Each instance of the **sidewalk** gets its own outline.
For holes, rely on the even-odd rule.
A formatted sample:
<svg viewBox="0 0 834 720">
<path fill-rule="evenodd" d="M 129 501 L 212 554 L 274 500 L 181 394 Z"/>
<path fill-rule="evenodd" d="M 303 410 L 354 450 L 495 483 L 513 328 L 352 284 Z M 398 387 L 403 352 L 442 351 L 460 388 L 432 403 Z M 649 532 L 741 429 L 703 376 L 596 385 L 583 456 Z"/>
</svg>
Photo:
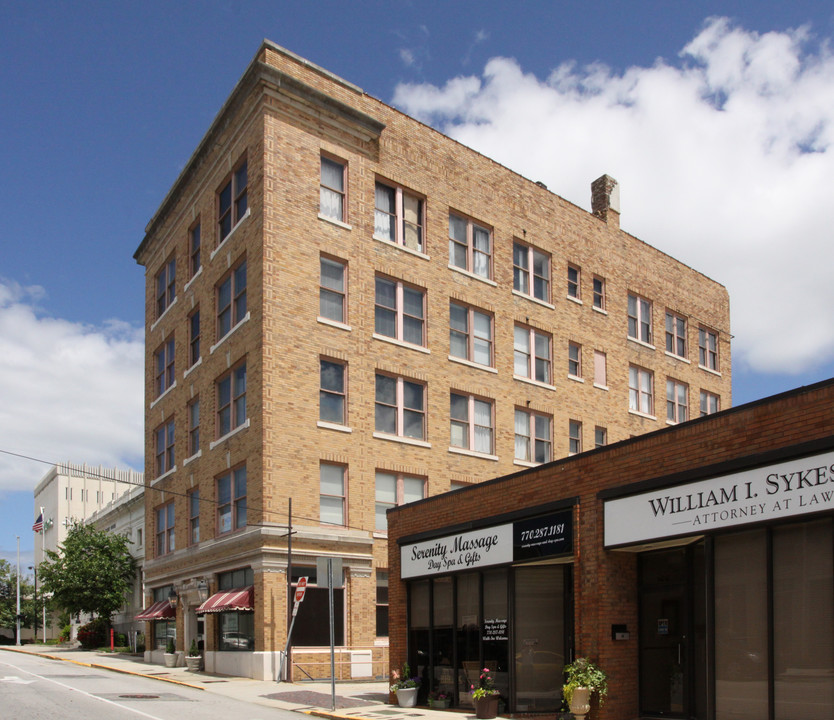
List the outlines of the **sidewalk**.
<svg viewBox="0 0 834 720">
<path fill-rule="evenodd" d="M 402 708 L 388 704 L 388 686 L 386 682 L 336 682 L 336 711 L 331 710 L 331 687 L 329 682 L 280 683 L 198 672 L 189 672 L 186 667 L 169 668 L 159 665 L 144 663 L 139 657 L 41 645 L 0 646 L 0 651 L 28 653 L 56 660 L 148 678 L 215 693 L 226 697 L 269 707 L 339 720 L 449 720 L 451 712 L 421 708 Z M 474 718 L 474 712 L 466 713 L 455 712 L 456 719 Z"/>
</svg>

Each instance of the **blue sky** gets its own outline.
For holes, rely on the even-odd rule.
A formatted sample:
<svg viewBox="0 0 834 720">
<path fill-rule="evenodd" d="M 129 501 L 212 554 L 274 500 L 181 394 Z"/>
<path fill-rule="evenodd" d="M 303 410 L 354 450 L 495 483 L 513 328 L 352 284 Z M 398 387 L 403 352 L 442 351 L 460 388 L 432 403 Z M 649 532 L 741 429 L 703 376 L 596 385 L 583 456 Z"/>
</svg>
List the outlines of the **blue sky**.
<svg viewBox="0 0 834 720">
<path fill-rule="evenodd" d="M 143 270 L 131 259 L 148 221 L 265 37 L 356 84 L 587 208 L 591 180 L 607 171 L 622 183 L 622 228 L 726 284 L 731 293 L 735 405 L 834 375 L 834 286 L 826 275 L 832 265 L 831 190 L 834 185 L 834 76 L 830 46 L 834 30 L 834 7 L 829 1 L 759 2 L 315 2 L 0 2 L 0 150 L 5 178 L 0 198 L 0 450 L 46 460 L 142 467 L 142 354 Z M 22 563 L 31 562 L 34 487 L 49 465 L 0 453 L 0 558 L 15 560 L 15 537 L 20 534 Z"/>
</svg>

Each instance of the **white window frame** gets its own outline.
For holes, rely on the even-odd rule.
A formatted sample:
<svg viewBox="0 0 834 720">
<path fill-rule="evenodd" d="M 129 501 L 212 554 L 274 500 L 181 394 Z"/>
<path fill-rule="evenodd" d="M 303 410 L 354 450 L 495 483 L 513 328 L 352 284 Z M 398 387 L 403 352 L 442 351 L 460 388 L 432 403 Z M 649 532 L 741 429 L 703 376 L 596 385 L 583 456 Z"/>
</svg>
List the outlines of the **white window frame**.
<svg viewBox="0 0 834 720">
<path fill-rule="evenodd" d="M 719 356 L 718 333 L 710 328 L 704 327 L 699 327 L 699 367 L 715 372 L 719 372 Z"/>
<path fill-rule="evenodd" d="M 666 350 L 667 354 L 684 359 L 687 357 L 688 344 L 687 339 L 687 319 L 681 315 L 667 309 L 665 319 L 665 336 Z"/>
<path fill-rule="evenodd" d="M 154 388 L 156 393 L 155 397 L 159 398 L 174 386 L 176 378 L 175 367 L 175 337 L 172 332 L 166 339 L 154 352 Z"/>
<path fill-rule="evenodd" d="M 488 367 L 494 367 L 494 316 L 490 313 L 475 307 L 458 302 L 450 299 L 450 356 Z M 452 326 L 452 307 L 466 313 L 466 329 L 459 329 Z M 489 359 L 487 363 L 482 363 L 477 360 L 475 351 L 476 343 L 487 344 Z M 476 316 L 486 319 L 489 324 L 489 336 L 485 337 L 477 333 L 475 327 Z M 458 355 L 453 352 L 454 345 L 452 340 L 456 337 L 463 338 L 466 344 L 466 355 Z"/>
<path fill-rule="evenodd" d="M 689 418 L 689 390 L 688 385 L 672 378 L 667 378 L 666 387 L 667 421 L 669 423 L 675 424 L 687 421 Z"/>
<path fill-rule="evenodd" d="M 248 210 L 248 160 L 244 157 L 237 165 L 230 175 L 221 186 L 217 193 L 217 244 L 218 248 L 232 233 L 237 224 L 244 218 Z M 229 189 L 229 206 L 224 210 L 223 203 L 223 194 Z M 225 231 L 223 226 L 227 216 L 229 220 L 228 227 Z"/>
<path fill-rule="evenodd" d="M 568 375 L 573 378 L 582 379 L 582 347 L 579 343 L 569 342 L 568 345 Z"/>
<path fill-rule="evenodd" d="M 567 296 L 569 299 L 581 302 L 581 270 L 580 266 L 570 263 L 567 265 Z"/>
<path fill-rule="evenodd" d="M 629 411 L 639 414 L 652 417 L 654 416 L 654 375 L 653 371 L 647 369 L 636 365 L 629 365 Z"/>
<path fill-rule="evenodd" d="M 495 405 L 494 400 L 483 397 L 452 390 L 450 394 L 450 447 L 466 450 L 475 453 L 490 455 L 494 454 L 495 440 Z M 476 409 L 479 405 L 488 407 L 489 425 L 478 425 L 476 418 Z M 453 413 L 453 404 L 454 397 L 465 401 L 466 417 L 456 417 Z M 488 431 L 488 448 L 478 447 L 478 430 Z M 462 442 L 455 442 L 454 428 L 463 429 Z"/>
<path fill-rule="evenodd" d="M 425 254 L 426 250 L 425 229 L 425 199 L 399 185 L 378 180 L 375 184 L 375 206 L 374 238 L 398 245 L 417 253 Z M 383 188 L 393 193 L 394 205 L 394 213 L 378 207 L 377 188 Z M 406 206 L 408 201 L 416 201 L 418 206 L 417 223 L 406 220 Z M 418 239 L 416 248 L 407 243 L 408 234 L 406 231 L 406 225 L 415 228 Z M 389 218 L 385 224 L 379 222 L 382 217 Z M 390 223 L 387 234 L 382 226 Z"/>
<path fill-rule="evenodd" d="M 319 267 L 319 318 L 331 322 L 342 324 L 347 324 L 348 290 L 348 263 L 340 259 L 331 256 L 321 255 Z M 341 303 L 341 317 L 334 318 L 322 312 L 322 301 L 324 297 L 333 295 L 339 298 Z M 327 284 L 323 271 L 324 264 L 341 268 L 341 288 Z"/>
<path fill-rule="evenodd" d="M 162 268 L 155 276 L 155 295 L 156 319 L 161 318 L 176 299 L 176 258 L 172 255 L 165 263 Z"/>
<path fill-rule="evenodd" d="M 569 442 L 568 455 L 570 456 L 578 454 L 582 452 L 582 423 L 583 422 L 571 419 L 569 422 Z"/>
<path fill-rule="evenodd" d="M 347 162 L 327 154 L 320 154 L 320 193 L 319 216 L 326 219 L 334 220 L 341 223 L 347 223 L 348 190 L 347 173 Z M 324 170 L 326 164 L 337 167 L 341 169 L 341 187 L 334 187 L 325 183 Z M 336 214 L 326 211 L 330 204 L 323 200 L 327 197 L 338 199 L 338 210 Z"/>
<path fill-rule="evenodd" d="M 628 338 L 647 345 L 652 345 L 652 317 L 653 313 L 652 308 L 652 302 L 648 299 L 634 293 L 629 293 L 627 310 L 628 316 Z"/>
<path fill-rule="evenodd" d="M 526 463 L 539 464 L 552 461 L 553 457 L 552 437 L 553 427 L 553 417 L 549 414 L 522 408 L 516 408 L 514 421 L 515 437 L 515 445 L 514 454 L 515 460 Z M 520 416 L 525 416 L 526 433 L 519 433 L 518 421 Z M 537 419 L 546 422 L 546 434 L 542 436 Z M 519 440 L 523 443 L 525 450 L 523 454 L 519 453 Z M 539 460 L 539 448 L 543 451 L 543 459 Z"/>
<path fill-rule="evenodd" d="M 425 477 L 378 468 L 375 472 L 375 533 L 387 534 L 387 521 L 385 528 L 380 527 L 379 518 L 385 516 L 385 510 L 402 505 L 406 503 L 425 498 L 427 482 Z M 392 477 L 394 482 L 394 493 L 386 492 L 380 500 L 380 479 L 387 481 Z M 412 489 L 421 486 L 421 494 L 419 498 L 407 499 L 406 484 Z"/>
<path fill-rule="evenodd" d="M 525 378 L 544 384 L 551 385 L 553 380 L 552 363 L 552 336 L 548 333 L 525 325 L 515 324 L 514 329 L 514 376 Z M 547 341 L 547 358 L 537 355 L 536 340 L 539 336 Z M 526 351 L 517 344 L 519 331 L 527 334 L 527 346 Z M 546 364 L 546 379 L 538 378 L 538 364 L 540 360 Z M 519 374 L 519 359 L 525 358 L 526 371 Z"/>
<path fill-rule="evenodd" d="M 348 376 L 347 369 L 347 364 L 345 361 L 333 359 L 328 357 L 320 357 L 319 422 L 330 423 L 340 425 L 347 425 Z M 342 386 L 341 391 L 334 388 L 325 388 L 322 379 L 322 371 L 324 363 L 341 368 L 341 382 Z M 323 401 L 326 396 L 340 399 L 341 403 L 341 419 L 335 420 L 323 417 L 322 410 L 324 406 Z"/>
<path fill-rule="evenodd" d="M 455 212 L 449 212 L 449 266 L 459 269 L 477 277 L 487 280 L 493 280 L 493 258 L 494 248 L 492 229 L 462 214 Z M 453 218 L 466 224 L 466 241 L 465 245 L 460 238 L 452 238 L 452 224 Z M 475 228 L 486 233 L 489 245 L 488 253 L 475 247 Z M 486 272 L 477 272 L 475 258 L 478 256 L 484 256 L 486 260 Z M 465 261 L 463 265 L 456 262 L 456 248 L 463 248 Z"/>
<path fill-rule="evenodd" d="M 606 286 L 605 278 L 594 274 L 593 279 L 593 308 L 598 311 L 603 312 L 607 312 L 606 301 Z"/>
<path fill-rule="evenodd" d="M 319 503 L 320 523 L 329 527 L 343 527 L 347 525 L 347 500 L 348 478 L 348 469 L 346 465 L 338 463 L 320 462 L 320 484 Z M 325 482 L 324 471 L 325 467 L 336 469 L 340 472 L 341 493 L 326 492 Z M 327 502 L 331 513 L 336 511 L 340 518 L 340 522 L 332 522 L 325 520 L 324 506 Z"/>
<path fill-rule="evenodd" d="M 699 404 L 701 417 L 715 413 L 720 411 L 720 395 L 702 389 L 700 392 Z M 709 407 L 714 404 L 713 408 Z"/>
<path fill-rule="evenodd" d="M 381 338 L 389 338 L 405 344 L 417 347 L 427 347 L 427 329 L 426 325 L 427 305 L 427 294 L 425 289 L 406 282 L 378 274 L 375 278 L 375 320 L 374 337 Z M 419 294 L 421 298 L 421 316 L 412 315 L 405 312 L 405 295 L 407 291 Z M 378 293 L 379 283 L 385 283 L 394 287 L 394 306 L 380 305 Z M 405 326 L 406 320 L 419 321 L 421 342 L 415 343 L 405 338 Z M 379 320 L 386 315 L 394 315 L 394 335 L 380 331 Z"/>
<path fill-rule="evenodd" d="M 377 424 L 377 419 L 375 416 L 375 432 L 384 435 L 405 438 L 420 441 L 427 441 L 427 388 L 426 383 L 401 376 L 397 376 L 378 371 L 375 375 L 375 415 L 379 408 L 393 408 L 395 412 L 395 429 L 393 433 L 386 430 L 380 430 Z M 377 394 L 377 388 L 378 378 L 385 378 L 395 381 L 395 404 L 380 401 Z M 406 412 L 422 417 L 422 435 L 418 437 L 404 434 L 405 418 Z M 405 383 L 420 387 L 422 400 L 420 408 L 405 407 Z"/>
<path fill-rule="evenodd" d="M 607 428 L 600 426 L 595 426 L 595 448 L 603 447 L 608 444 L 608 437 Z"/>
<path fill-rule="evenodd" d="M 175 422 L 173 416 L 164 422 L 157 426 L 154 432 L 155 444 L 155 477 L 158 478 L 176 468 L 175 457 Z"/>
<path fill-rule="evenodd" d="M 516 292 L 548 304 L 551 304 L 551 255 L 527 243 L 514 239 L 513 248 L 513 288 Z M 545 275 L 536 272 L 536 260 L 542 261 Z"/>
</svg>

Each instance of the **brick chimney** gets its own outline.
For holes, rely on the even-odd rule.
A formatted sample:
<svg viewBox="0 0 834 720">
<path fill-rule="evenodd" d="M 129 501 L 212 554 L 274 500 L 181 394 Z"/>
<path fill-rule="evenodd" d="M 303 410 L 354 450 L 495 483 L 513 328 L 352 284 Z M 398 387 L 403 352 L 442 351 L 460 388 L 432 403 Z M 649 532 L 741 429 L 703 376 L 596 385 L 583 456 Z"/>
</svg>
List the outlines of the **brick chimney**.
<svg viewBox="0 0 834 720">
<path fill-rule="evenodd" d="M 592 201 L 592 214 L 619 229 L 620 223 L 620 209 L 619 186 L 616 180 L 608 175 L 604 175 L 591 183 Z"/>
</svg>

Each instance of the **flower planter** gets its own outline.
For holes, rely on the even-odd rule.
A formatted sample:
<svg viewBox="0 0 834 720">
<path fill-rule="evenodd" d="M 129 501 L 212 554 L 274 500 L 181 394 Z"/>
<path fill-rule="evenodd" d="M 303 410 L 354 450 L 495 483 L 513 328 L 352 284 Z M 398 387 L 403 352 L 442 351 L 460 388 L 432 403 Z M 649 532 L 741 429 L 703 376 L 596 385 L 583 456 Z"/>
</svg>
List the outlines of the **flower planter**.
<svg viewBox="0 0 834 720">
<path fill-rule="evenodd" d="M 589 688 L 579 687 L 574 689 L 570 705 L 571 712 L 577 720 L 583 720 L 585 716 L 590 710 L 590 699 L 591 691 Z"/>
<path fill-rule="evenodd" d="M 443 700 L 435 699 L 430 699 L 429 704 L 432 709 L 448 709 L 449 705 L 448 699 L 441 699 Z"/>
<path fill-rule="evenodd" d="M 498 705 L 500 696 L 496 694 L 496 695 L 487 696 L 482 698 L 473 698 L 476 713 L 476 717 L 480 720 L 486 720 L 496 717 L 498 712 Z"/>
<path fill-rule="evenodd" d="M 187 668 L 190 671 L 195 672 L 200 670 L 202 665 L 202 656 L 186 656 L 185 660 Z"/>
<path fill-rule="evenodd" d="M 414 687 L 415 688 L 399 688 L 397 691 L 397 702 L 400 707 L 415 707 L 416 704 L 418 688 Z"/>
<path fill-rule="evenodd" d="M 167 668 L 172 668 L 176 666 L 177 654 L 175 653 L 167 653 L 167 652 L 163 654 L 164 662 L 164 666 Z"/>
</svg>

